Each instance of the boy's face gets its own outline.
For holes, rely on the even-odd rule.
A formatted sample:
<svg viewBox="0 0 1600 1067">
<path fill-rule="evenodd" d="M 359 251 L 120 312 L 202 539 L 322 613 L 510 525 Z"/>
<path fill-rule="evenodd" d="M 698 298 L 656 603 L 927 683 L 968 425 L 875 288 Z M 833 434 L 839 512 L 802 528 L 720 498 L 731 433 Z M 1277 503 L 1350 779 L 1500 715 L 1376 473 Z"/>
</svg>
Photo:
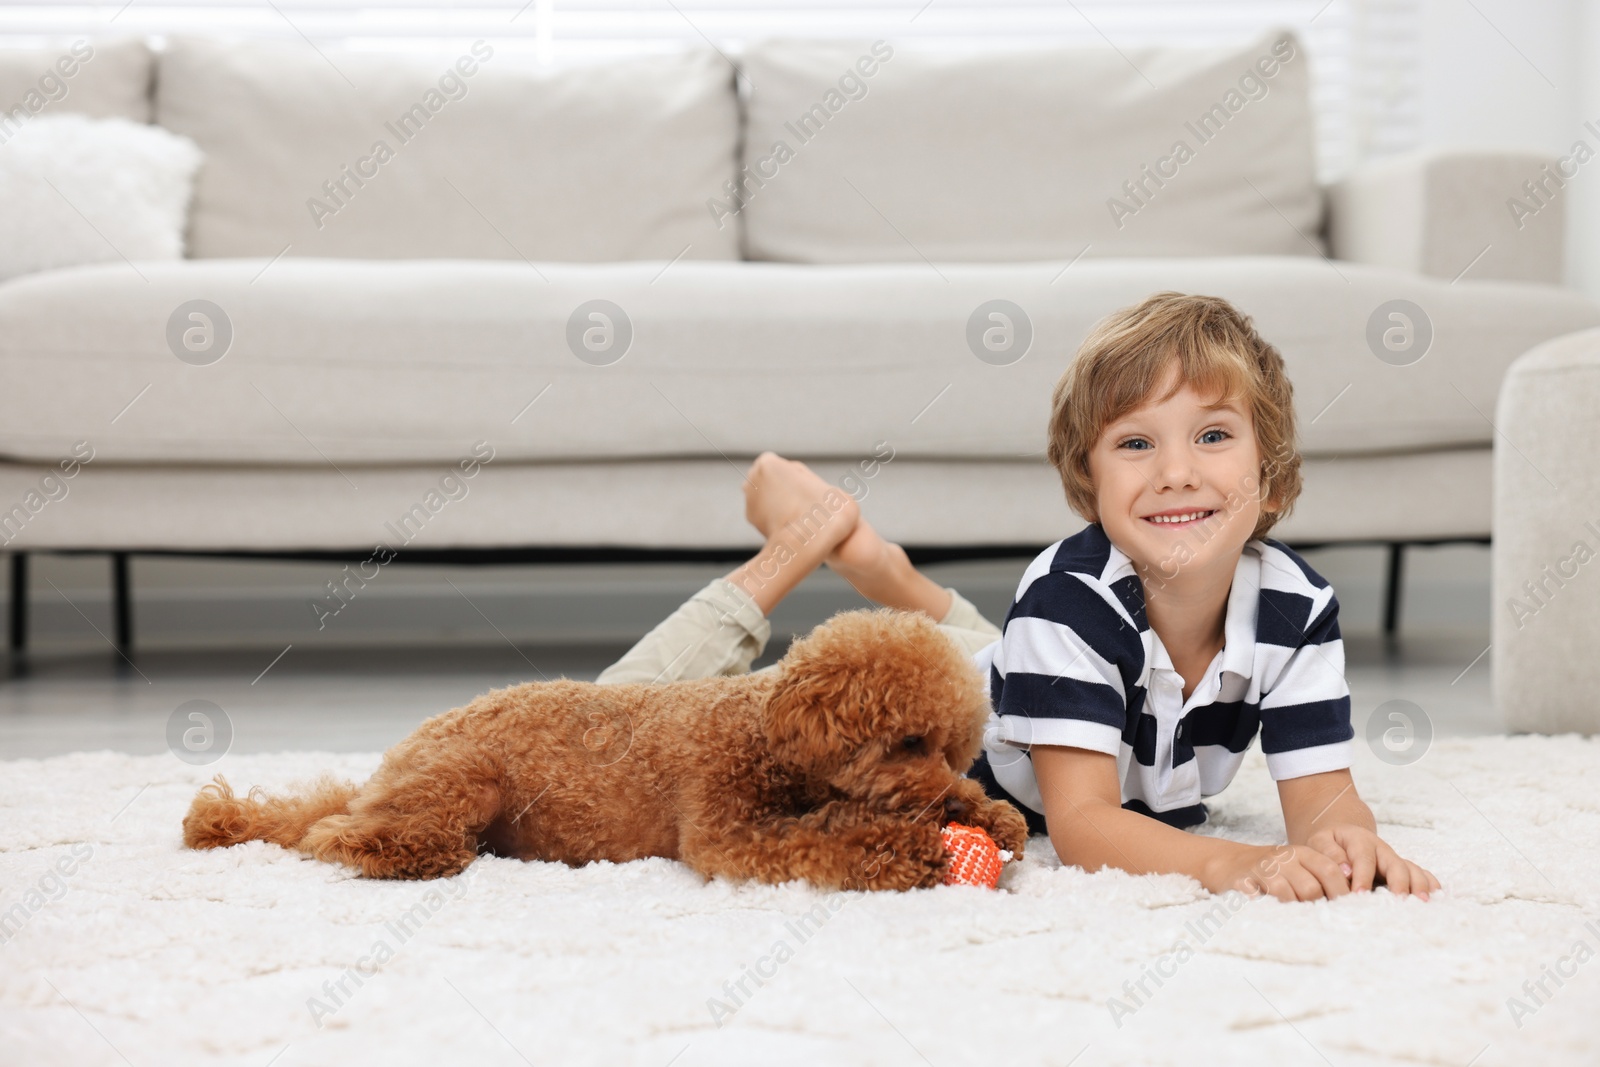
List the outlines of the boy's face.
<svg viewBox="0 0 1600 1067">
<path fill-rule="evenodd" d="M 1229 574 L 1261 515 L 1260 456 L 1252 418 L 1243 403 L 1199 394 L 1187 384 L 1165 401 L 1139 407 L 1106 427 L 1090 455 L 1089 469 L 1096 491 L 1099 520 L 1111 541 L 1132 559 L 1146 578 L 1174 579 L 1181 569 L 1207 570 L 1211 564 L 1224 564 Z M 1161 397 L 1173 383 L 1174 367 L 1151 396 Z"/>
</svg>

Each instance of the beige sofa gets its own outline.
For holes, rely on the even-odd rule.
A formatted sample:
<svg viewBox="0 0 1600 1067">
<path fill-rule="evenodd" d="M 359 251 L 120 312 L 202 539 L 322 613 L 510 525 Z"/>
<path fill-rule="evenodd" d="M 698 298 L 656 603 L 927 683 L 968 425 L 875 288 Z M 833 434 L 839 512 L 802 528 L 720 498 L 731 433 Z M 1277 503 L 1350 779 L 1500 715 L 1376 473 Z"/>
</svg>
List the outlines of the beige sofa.
<svg viewBox="0 0 1600 1067">
<path fill-rule="evenodd" d="M 158 57 L 136 43 L 103 43 L 60 106 L 160 123 L 203 148 L 184 261 L 87 265 L 0 283 L 0 523 L 18 575 L 29 551 L 99 551 L 148 552 L 459 558 L 463 552 L 527 559 L 727 555 L 752 544 L 739 492 L 741 470 L 763 448 L 808 459 L 864 496 L 883 531 L 927 554 L 1027 553 L 1080 527 L 1042 455 L 1049 390 L 1093 321 L 1159 289 L 1217 293 L 1237 303 L 1284 353 L 1295 385 L 1306 464 L 1306 494 L 1276 536 L 1295 544 L 1485 539 L 1490 535 L 1492 415 L 1506 366 L 1534 344 L 1600 323 L 1600 307 L 1560 287 L 1561 201 L 1516 224 L 1504 205 L 1545 161 L 1514 153 L 1419 154 L 1373 164 L 1328 189 L 1314 171 L 1306 58 L 1291 36 L 1272 34 L 1231 49 L 944 56 L 882 42 L 753 42 L 728 59 L 709 49 L 552 72 L 524 68 L 486 44 L 440 59 L 313 51 L 301 45 L 172 40 Z M 34 508 L 42 480 L 87 446 L 63 495 Z M 0 92 L 34 68 L 14 55 L 0 58 Z"/>
</svg>

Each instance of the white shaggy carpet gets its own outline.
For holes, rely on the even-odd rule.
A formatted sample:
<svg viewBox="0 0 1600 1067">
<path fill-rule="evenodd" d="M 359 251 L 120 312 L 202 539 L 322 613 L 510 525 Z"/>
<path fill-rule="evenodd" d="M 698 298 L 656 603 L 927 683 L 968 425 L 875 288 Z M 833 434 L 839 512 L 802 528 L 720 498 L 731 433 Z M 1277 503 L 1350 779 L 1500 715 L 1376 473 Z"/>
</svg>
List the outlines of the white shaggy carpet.
<svg viewBox="0 0 1600 1067">
<path fill-rule="evenodd" d="M 876 896 L 703 881 L 666 860 L 580 869 L 485 858 L 459 879 L 431 884 L 367 882 L 261 843 L 206 854 L 181 850 L 178 825 L 194 788 L 218 769 L 238 785 L 279 786 L 328 768 L 359 779 L 377 757 L 302 753 L 226 758 L 214 768 L 192 768 L 172 758 L 95 753 L 0 764 L 0 1056 L 4 1064 L 638 1064 L 650 1067 L 788 1062 L 840 1064 L 1387 1064 L 1496 1065 L 1600 1063 L 1600 844 L 1600 744 L 1576 737 L 1442 740 L 1413 767 L 1387 767 L 1361 749 L 1356 778 L 1390 842 L 1440 875 L 1447 889 L 1429 904 L 1379 893 L 1305 906 L 1207 895 L 1191 880 L 1062 869 L 1041 837 L 995 892 L 960 887 Z M 1279 828 L 1274 791 L 1257 752 L 1219 803 L 1208 831 L 1266 843 Z"/>
</svg>

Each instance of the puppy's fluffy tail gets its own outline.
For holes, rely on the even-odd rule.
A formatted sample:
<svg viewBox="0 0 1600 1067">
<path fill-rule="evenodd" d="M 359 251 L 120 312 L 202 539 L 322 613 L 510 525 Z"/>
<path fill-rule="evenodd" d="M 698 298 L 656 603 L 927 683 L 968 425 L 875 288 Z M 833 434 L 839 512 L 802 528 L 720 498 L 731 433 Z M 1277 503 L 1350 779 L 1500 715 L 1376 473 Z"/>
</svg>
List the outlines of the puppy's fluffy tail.
<svg viewBox="0 0 1600 1067">
<path fill-rule="evenodd" d="M 288 797 L 269 796 L 256 787 L 244 798 L 237 797 L 220 774 L 212 783 L 201 788 L 183 822 L 184 845 L 195 850 L 225 847 L 251 840 L 264 840 L 288 848 L 296 848 L 312 824 L 327 816 L 346 812 L 350 801 L 358 791 L 355 785 L 325 777 L 315 782 L 303 795 Z"/>
</svg>

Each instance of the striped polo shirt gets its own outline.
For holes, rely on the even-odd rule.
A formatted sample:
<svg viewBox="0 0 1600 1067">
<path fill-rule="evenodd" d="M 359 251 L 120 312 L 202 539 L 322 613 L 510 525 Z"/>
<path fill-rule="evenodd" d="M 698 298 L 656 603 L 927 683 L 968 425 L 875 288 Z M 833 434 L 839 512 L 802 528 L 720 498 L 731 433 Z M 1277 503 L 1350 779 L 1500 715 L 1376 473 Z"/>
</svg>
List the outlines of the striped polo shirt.
<svg viewBox="0 0 1600 1067">
<path fill-rule="evenodd" d="M 1095 523 L 1038 554 L 1026 569 L 999 639 L 975 655 L 990 679 L 992 709 L 979 759 L 970 773 L 992 794 L 1018 805 L 1034 832 L 1044 832 L 1043 803 L 1028 753 L 1032 744 L 1081 748 L 1117 756 L 1123 806 L 1180 827 L 1200 824 L 1208 816 L 1201 798 L 1218 793 L 1232 780 L 1258 731 L 1270 774 L 1277 781 L 1349 767 L 1353 732 L 1335 595 L 1329 583 L 1288 547 L 1272 539 L 1247 541 L 1237 564 L 1226 607 L 1224 645 L 1185 702 L 1182 678 L 1146 618 L 1142 583 L 1129 559 Z"/>
</svg>

